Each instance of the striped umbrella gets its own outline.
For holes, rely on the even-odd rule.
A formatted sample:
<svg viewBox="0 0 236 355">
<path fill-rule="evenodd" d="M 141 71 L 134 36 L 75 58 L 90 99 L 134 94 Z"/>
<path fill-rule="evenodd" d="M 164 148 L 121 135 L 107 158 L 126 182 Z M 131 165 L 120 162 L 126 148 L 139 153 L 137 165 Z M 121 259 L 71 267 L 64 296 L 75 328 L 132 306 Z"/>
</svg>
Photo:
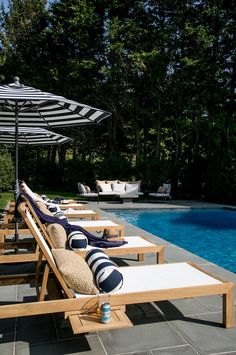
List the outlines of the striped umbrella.
<svg viewBox="0 0 236 355">
<path fill-rule="evenodd" d="M 31 127 L 19 127 L 18 132 L 18 144 L 23 145 L 57 145 L 65 143 L 72 141 L 72 139 L 57 133 L 47 130 L 43 128 Z M 9 126 L 10 127 L 0 126 L 0 144 L 15 144 L 15 127 Z"/>
<path fill-rule="evenodd" d="M 31 127 L 18 127 L 18 144 L 23 145 L 59 145 L 73 140 L 68 137 L 59 134 L 51 131 L 49 131 L 43 128 Z M 3 126 L 0 126 L 0 144 L 15 144 L 16 136 L 16 132 L 15 127 L 11 126 L 7 127 Z M 15 163 L 15 175 L 17 178 L 17 187 L 18 185 L 18 153 L 17 155 L 17 160 Z M 15 240 L 17 241 L 19 236 L 18 235 L 18 223 L 16 220 L 15 225 Z M 18 191 L 16 189 L 15 193 L 17 198 Z"/>
<path fill-rule="evenodd" d="M 0 86 L 0 124 L 6 126 L 15 126 L 17 120 L 19 126 L 32 127 L 58 127 L 73 126 L 92 123 L 98 123 L 105 118 L 111 115 L 111 113 L 83 104 L 67 99 L 64 97 L 41 91 L 37 89 L 20 84 L 19 79 L 16 77 L 13 84 L 5 85 Z"/>
<path fill-rule="evenodd" d="M 111 115 L 111 113 L 74 101 L 68 99 L 64 97 L 41 91 L 32 87 L 21 85 L 19 77 L 14 77 L 14 83 L 0 86 L 0 125 L 5 126 L 15 126 L 15 159 L 17 167 L 18 165 L 18 161 L 19 127 L 61 127 L 83 125 L 93 123 L 98 123 L 105 118 Z M 15 197 L 17 197 L 19 193 L 18 170 L 16 168 L 16 178 Z"/>
<path fill-rule="evenodd" d="M 19 139 L 18 135 L 20 126 L 29 127 L 60 127 L 82 125 L 94 123 L 98 123 L 105 118 L 111 115 L 111 113 L 83 104 L 68 99 L 64 97 L 45 92 L 34 88 L 22 85 L 18 77 L 14 77 L 14 83 L 0 86 L 0 125 L 5 126 L 15 126 L 15 148 L 16 164 L 18 164 L 18 149 Z M 16 168 L 16 195 L 18 195 L 19 188 L 18 179 L 18 171 Z"/>
</svg>

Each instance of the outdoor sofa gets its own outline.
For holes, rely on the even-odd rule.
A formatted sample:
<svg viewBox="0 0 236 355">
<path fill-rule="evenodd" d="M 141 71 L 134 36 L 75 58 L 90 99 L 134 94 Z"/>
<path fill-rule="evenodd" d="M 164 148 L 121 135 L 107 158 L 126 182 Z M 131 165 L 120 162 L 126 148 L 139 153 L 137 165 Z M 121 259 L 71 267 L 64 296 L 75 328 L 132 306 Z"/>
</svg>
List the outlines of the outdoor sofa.
<svg viewBox="0 0 236 355">
<path fill-rule="evenodd" d="M 98 197 L 109 196 L 115 196 L 119 198 L 124 202 L 131 202 L 135 199 L 137 199 L 144 194 L 141 191 L 141 181 L 133 181 L 109 180 L 96 180 L 96 186 L 98 193 Z"/>
</svg>

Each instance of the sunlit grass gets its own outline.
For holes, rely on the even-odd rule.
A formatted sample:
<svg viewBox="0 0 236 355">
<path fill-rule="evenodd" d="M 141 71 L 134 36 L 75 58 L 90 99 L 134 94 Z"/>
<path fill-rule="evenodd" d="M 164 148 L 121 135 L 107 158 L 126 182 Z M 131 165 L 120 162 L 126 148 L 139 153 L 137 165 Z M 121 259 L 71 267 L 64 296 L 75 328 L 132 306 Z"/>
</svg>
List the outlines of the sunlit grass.
<svg viewBox="0 0 236 355">
<path fill-rule="evenodd" d="M 63 197 L 67 199 L 77 199 L 77 197 L 75 193 L 65 192 L 66 193 L 52 191 L 46 190 L 48 191 L 36 191 L 39 195 L 44 194 L 48 196 L 48 198 L 53 199 L 57 197 Z M 14 194 L 10 192 L 3 192 L 1 193 L 0 204 L 0 210 L 3 209 L 5 209 L 9 200 L 13 200 L 14 198 Z"/>
<path fill-rule="evenodd" d="M 13 193 L 9 192 L 3 192 L 1 193 L 0 204 L 0 209 L 5 209 L 9 200 L 13 200 L 14 198 L 14 197 Z"/>
</svg>

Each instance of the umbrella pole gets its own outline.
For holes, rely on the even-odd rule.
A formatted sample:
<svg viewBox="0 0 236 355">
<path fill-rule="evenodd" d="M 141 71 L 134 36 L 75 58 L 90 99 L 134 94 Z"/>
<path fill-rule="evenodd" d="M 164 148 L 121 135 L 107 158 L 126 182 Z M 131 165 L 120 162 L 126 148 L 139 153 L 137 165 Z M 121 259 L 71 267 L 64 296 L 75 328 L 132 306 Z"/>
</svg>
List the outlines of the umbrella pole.
<svg viewBox="0 0 236 355">
<path fill-rule="evenodd" d="M 16 100 L 15 109 L 15 190 L 14 194 L 15 202 L 15 204 L 19 195 L 19 189 L 18 170 L 18 100 Z M 18 222 L 16 216 L 15 217 L 15 241 L 18 242 L 19 240 L 18 226 Z"/>
</svg>

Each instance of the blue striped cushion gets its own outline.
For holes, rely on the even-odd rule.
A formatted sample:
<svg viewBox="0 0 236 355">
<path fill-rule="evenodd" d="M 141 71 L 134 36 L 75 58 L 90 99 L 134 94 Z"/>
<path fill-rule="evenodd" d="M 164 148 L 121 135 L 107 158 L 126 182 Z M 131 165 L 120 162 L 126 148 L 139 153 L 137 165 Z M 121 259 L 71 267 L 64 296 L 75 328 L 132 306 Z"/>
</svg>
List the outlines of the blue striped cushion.
<svg viewBox="0 0 236 355">
<path fill-rule="evenodd" d="M 117 290 L 121 288 L 123 284 L 123 276 L 119 270 L 116 264 L 110 260 L 110 259 L 102 250 L 94 248 L 87 252 L 85 259 L 93 273 L 97 287 L 103 292 L 111 292 Z"/>
<path fill-rule="evenodd" d="M 68 223 L 68 220 L 64 213 L 61 211 L 59 211 L 55 213 L 54 216 L 55 217 L 59 218 L 60 219 L 66 220 Z"/>
<path fill-rule="evenodd" d="M 54 204 L 50 205 L 47 206 L 47 207 L 50 212 L 55 213 L 60 212 L 61 211 L 59 206 L 58 206 Z"/>
<path fill-rule="evenodd" d="M 84 249 L 86 248 L 88 244 L 88 240 L 86 236 L 80 231 L 72 231 L 68 236 L 68 243 L 69 247 L 73 250 L 80 249 Z"/>
</svg>

